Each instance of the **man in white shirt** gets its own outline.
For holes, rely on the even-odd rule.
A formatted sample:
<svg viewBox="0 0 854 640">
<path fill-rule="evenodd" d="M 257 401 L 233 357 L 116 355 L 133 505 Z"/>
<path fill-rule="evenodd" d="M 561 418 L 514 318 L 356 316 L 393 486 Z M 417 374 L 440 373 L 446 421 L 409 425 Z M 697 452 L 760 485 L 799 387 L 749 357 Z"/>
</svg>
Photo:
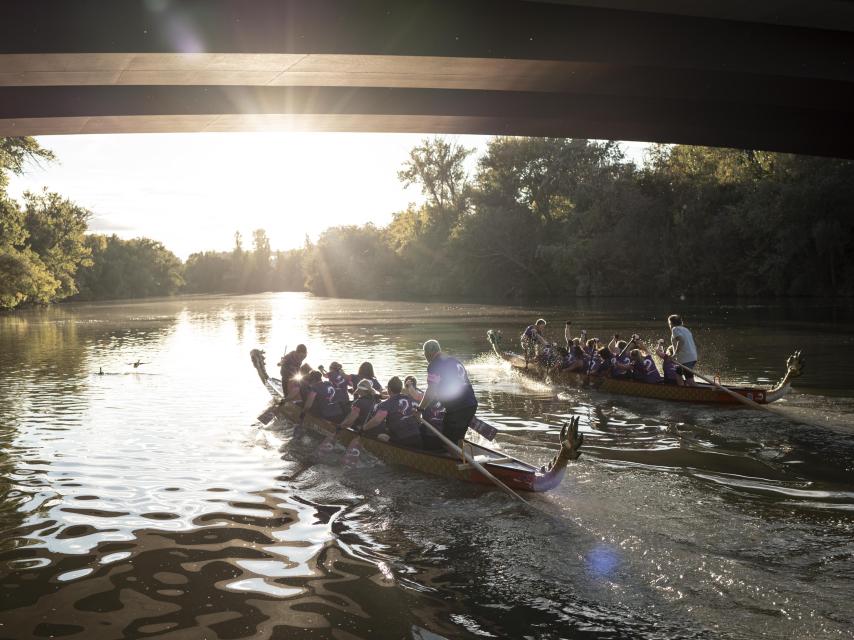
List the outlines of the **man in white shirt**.
<svg viewBox="0 0 854 640">
<path fill-rule="evenodd" d="M 674 353 L 674 359 L 678 362 L 693 370 L 696 366 L 698 358 L 696 346 L 691 331 L 683 326 L 681 316 L 674 314 L 668 317 L 668 324 L 671 330 L 671 341 Z M 685 379 L 687 386 L 695 386 L 694 375 L 682 367 L 681 372 Z"/>
</svg>

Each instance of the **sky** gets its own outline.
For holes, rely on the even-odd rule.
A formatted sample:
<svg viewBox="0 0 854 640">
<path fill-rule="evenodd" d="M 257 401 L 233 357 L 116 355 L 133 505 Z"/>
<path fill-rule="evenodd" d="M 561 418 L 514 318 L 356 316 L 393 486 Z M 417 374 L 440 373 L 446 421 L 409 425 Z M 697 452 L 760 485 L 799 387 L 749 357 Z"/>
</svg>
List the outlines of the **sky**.
<svg viewBox="0 0 854 640">
<path fill-rule="evenodd" d="M 18 199 L 26 190 L 50 189 L 93 211 L 89 231 L 129 237 L 146 236 L 160 241 L 183 259 L 195 251 L 232 249 L 236 230 L 240 232 L 248 246 L 253 229 L 265 228 L 273 249 L 283 250 L 301 246 L 307 234 L 313 241 L 326 227 L 372 222 L 379 227 L 390 222 L 392 214 L 424 199 L 417 186 L 405 188 L 396 175 L 412 148 L 426 136 L 419 134 L 335 133 L 256 133 L 114 134 L 37 137 L 40 143 L 58 156 L 55 163 L 29 164 L 22 176 L 11 176 L 10 194 Z M 477 156 L 485 150 L 488 136 L 451 136 L 457 143 L 476 149 L 469 161 L 469 173 L 474 174 Z M 629 159 L 641 162 L 645 146 L 641 143 L 622 143 Z"/>
</svg>

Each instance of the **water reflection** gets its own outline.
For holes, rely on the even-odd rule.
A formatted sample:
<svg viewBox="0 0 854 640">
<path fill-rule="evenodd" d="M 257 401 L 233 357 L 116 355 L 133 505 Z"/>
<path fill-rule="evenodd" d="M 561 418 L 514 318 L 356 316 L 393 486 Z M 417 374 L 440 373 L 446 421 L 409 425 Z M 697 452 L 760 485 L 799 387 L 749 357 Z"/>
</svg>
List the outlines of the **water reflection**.
<svg viewBox="0 0 854 640">
<path fill-rule="evenodd" d="M 524 379 L 486 353 L 485 329 L 500 328 L 512 336 L 532 315 L 530 310 L 491 306 L 325 300 L 287 294 L 66 306 L 0 316 L 0 586 L 1 636 L 24 637 L 335 637 L 669 637 L 832 636 L 850 629 L 854 547 L 853 401 L 841 380 L 852 373 L 851 309 L 719 305 L 687 308 L 706 358 L 732 379 L 778 378 L 787 352 L 800 346 L 809 354 L 810 372 L 788 407 L 838 418 L 830 429 L 801 426 L 740 409 L 708 409 L 554 388 Z M 578 415 L 588 451 L 558 491 L 534 499 L 552 518 L 520 513 L 497 494 L 370 462 L 351 470 L 315 455 L 316 442 L 293 443 L 287 425 L 259 428 L 252 421 L 268 400 L 248 364 L 247 350 L 260 345 L 273 363 L 284 349 L 305 341 L 312 365 L 340 360 L 348 371 L 371 359 L 380 379 L 407 373 L 425 378 L 420 343 L 431 336 L 468 362 L 484 416 L 499 427 L 498 447 L 540 464 L 553 456 L 561 423 Z M 664 311 L 586 301 L 573 309 L 537 310 L 551 319 L 572 318 L 598 332 L 660 334 Z"/>
</svg>

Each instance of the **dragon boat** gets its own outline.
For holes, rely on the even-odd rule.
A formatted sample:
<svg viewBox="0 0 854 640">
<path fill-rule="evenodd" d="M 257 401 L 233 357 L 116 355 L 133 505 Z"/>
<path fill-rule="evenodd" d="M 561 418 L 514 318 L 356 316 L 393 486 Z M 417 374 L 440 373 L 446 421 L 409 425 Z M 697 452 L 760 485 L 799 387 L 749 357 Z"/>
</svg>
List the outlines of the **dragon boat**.
<svg viewBox="0 0 854 640">
<path fill-rule="evenodd" d="M 465 452 L 511 489 L 529 492 L 543 492 L 555 488 L 563 480 L 568 462 L 579 457 L 583 439 L 578 433 L 578 417 L 563 426 L 560 437 L 560 449 L 548 464 L 538 467 L 489 448 L 469 441 L 464 441 Z M 363 436 L 360 440 L 361 447 L 384 462 L 455 480 L 492 486 L 488 480 L 464 460 L 446 453 L 414 449 Z M 253 349 L 250 353 L 252 362 L 259 376 L 273 399 L 268 415 L 287 419 L 298 423 L 301 410 L 299 405 L 284 400 L 281 381 L 267 375 L 264 351 Z M 336 425 L 307 413 L 304 419 L 304 427 L 309 431 L 324 437 L 334 435 L 337 441 L 346 447 L 360 434 L 351 429 L 337 429 Z"/>
<path fill-rule="evenodd" d="M 694 386 L 682 386 L 660 383 L 650 383 L 634 380 L 584 374 L 559 370 L 553 367 L 547 367 L 535 359 L 527 360 L 524 356 L 502 349 L 502 337 L 500 332 L 491 330 L 487 334 L 488 340 L 497 356 L 510 364 L 514 371 L 520 372 L 524 375 L 556 385 L 592 388 L 609 393 L 663 400 L 695 403 L 726 404 L 740 404 L 739 400 L 710 384 L 699 383 Z M 791 381 L 801 374 L 803 363 L 800 352 L 796 352 L 787 359 L 787 372 L 780 382 L 772 387 L 748 386 L 726 386 L 733 392 L 759 404 L 767 404 L 783 398 L 791 389 Z"/>
</svg>

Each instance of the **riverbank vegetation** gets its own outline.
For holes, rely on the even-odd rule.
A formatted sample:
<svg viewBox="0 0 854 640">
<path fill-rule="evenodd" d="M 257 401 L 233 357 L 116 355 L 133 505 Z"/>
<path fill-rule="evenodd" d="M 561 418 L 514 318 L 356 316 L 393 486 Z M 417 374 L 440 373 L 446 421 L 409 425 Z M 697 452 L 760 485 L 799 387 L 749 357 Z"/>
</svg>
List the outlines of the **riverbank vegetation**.
<svg viewBox="0 0 854 640">
<path fill-rule="evenodd" d="M 183 263 L 159 241 L 86 234 L 89 212 L 54 192 L 26 193 L 21 203 L 7 196 L 8 174 L 21 172 L 26 161 L 52 162 L 53 155 L 31 138 L 0 138 L 0 308 L 67 299 L 91 300 L 191 293 L 242 293 L 307 289 L 319 295 L 350 297 L 460 296 L 515 299 L 613 295 L 663 296 L 695 295 L 854 296 L 854 263 L 845 257 L 854 254 L 854 162 L 765 152 L 685 146 L 652 146 L 642 167 L 626 161 L 618 143 L 563 139 L 499 137 L 492 139 L 473 172 L 465 171 L 472 150 L 438 137 L 414 147 L 398 176 L 403 184 L 419 186 L 425 202 L 397 213 L 386 227 L 367 225 L 328 228 L 316 240 L 291 251 L 273 251 L 264 230 L 256 230 L 248 247 L 237 233 L 232 251 L 194 253 Z"/>
</svg>

